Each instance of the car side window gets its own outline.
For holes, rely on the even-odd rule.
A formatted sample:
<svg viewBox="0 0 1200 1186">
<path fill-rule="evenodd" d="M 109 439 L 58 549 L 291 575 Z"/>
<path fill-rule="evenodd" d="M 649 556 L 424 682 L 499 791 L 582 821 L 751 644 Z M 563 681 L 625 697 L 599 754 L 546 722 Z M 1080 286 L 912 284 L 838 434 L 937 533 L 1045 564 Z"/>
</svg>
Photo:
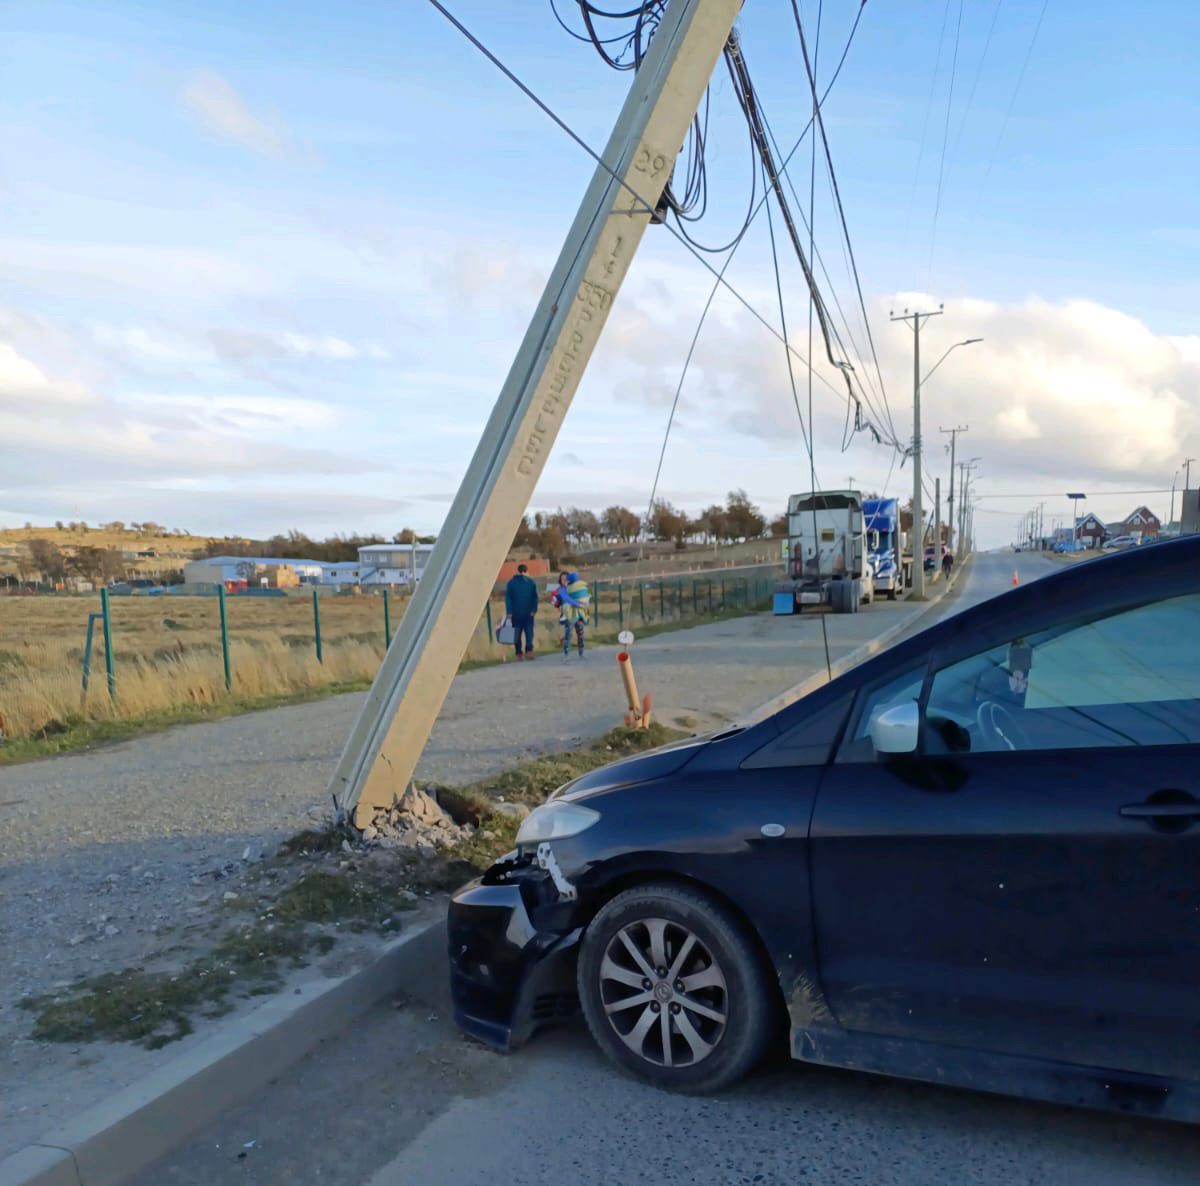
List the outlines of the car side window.
<svg viewBox="0 0 1200 1186">
<path fill-rule="evenodd" d="M 838 750 L 836 761 L 840 763 L 853 762 L 873 762 L 878 759 L 869 734 L 871 722 L 879 714 L 902 703 L 918 700 L 924 683 L 927 664 L 923 662 L 860 692 L 858 703 L 847 734 Z"/>
<path fill-rule="evenodd" d="M 743 761 L 742 769 L 752 769 L 821 766 L 827 762 L 850 707 L 852 695 L 848 694 L 806 716 Z"/>
<path fill-rule="evenodd" d="M 1200 744 L 1200 594 L 1190 594 L 1154 602 L 1104 617 L 1072 623 L 1028 638 L 1018 638 L 942 669 L 934 675 L 926 708 L 924 746 L 926 752 L 964 752 Z"/>
</svg>

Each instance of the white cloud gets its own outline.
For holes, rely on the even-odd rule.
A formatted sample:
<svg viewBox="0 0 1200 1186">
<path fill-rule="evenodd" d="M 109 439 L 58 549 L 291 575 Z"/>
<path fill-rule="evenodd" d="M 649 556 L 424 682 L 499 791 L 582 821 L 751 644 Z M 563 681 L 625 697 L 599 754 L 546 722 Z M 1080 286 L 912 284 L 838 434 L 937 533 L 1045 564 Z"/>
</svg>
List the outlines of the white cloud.
<svg viewBox="0 0 1200 1186">
<path fill-rule="evenodd" d="M 240 145 L 255 154 L 269 159 L 282 160 L 293 150 L 287 134 L 277 118 L 257 115 L 250 110 L 242 97 L 227 79 L 213 72 L 206 71 L 193 74 L 182 89 L 182 100 L 187 107 L 207 128 L 223 138 Z"/>
<path fill-rule="evenodd" d="M 274 334 L 238 329 L 213 329 L 208 335 L 214 349 L 219 356 L 227 361 L 242 363 L 261 360 L 287 360 L 350 361 L 362 359 L 382 362 L 391 356 L 385 348 L 373 344 L 357 345 L 334 335 L 319 335 L 288 332 Z"/>
<path fill-rule="evenodd" d="M 0 342 L 0 407 L 6 405 L 35 407 L 39 404 L 78 406 L 93 403 L 93 398 L 86 388 L 77 383 L 50 378 L 34 363 L 21 355 L 10 345 Z"/>
</svg>

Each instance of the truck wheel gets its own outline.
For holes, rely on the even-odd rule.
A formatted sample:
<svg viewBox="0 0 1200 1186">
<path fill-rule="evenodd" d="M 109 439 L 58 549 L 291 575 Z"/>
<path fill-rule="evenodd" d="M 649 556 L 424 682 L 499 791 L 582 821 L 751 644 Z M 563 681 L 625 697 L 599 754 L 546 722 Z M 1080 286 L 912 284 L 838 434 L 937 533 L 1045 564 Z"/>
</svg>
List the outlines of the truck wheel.
<svg viewBox="0 0 1200 1186">
<path fill-rule="evenodd" d="M 718 1091 L 742 1078 L 760 1061 L 777 1026 L 775 1000 L 761 958 L 741 925 L 723 906 L 699 892 L 672 884 L 651 884 L 621 892 L 601 908 L 583 936 L 577 972 L 579 994 L 588 1026 L 601 1049 L 623 1069 L 662 1088 L 696 1094 Z"/>
</svg>

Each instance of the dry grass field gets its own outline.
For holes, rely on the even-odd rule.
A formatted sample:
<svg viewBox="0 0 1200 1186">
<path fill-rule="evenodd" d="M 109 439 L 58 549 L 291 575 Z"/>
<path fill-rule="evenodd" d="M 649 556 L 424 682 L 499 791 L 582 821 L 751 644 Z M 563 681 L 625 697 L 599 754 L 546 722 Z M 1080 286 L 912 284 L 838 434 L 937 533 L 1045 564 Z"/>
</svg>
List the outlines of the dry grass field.
<svg viewBox="0 0 1200 1186">
<path fill-rule="evenodd" d="M 232 688 L 225 690 L 217 598 L 210 596 L 127 596 L 110 598 L 115 696 L 108 696 L 101 622 L 95 622 L 88 690 L 81 689 L 88 614 L 100 612 L 99 595 L 0 595 L 0 716 L 9 745 L 0 749 L 0 759 L 62 748 L 120 733 L 123 726 L 155 725 L 364 686 L 374 677 L 385 650 L 384 598 L 376 594 L 324 594 L 319 598 L 323 661 L 316 658 L 312 598 L 303 593 L 277 597 L 231 596 L 226 599 Z M 620 628 L 655 629 L 744 611 L 761 604 L 767 593 L 768 579 L 705 578 L 595 585 L 590 641 L 613 640 Z M 468 666 L 504 660 L 513 652 L 491 640 L 486 614 L 477 624 L 463 662 Z M 537 628 L 537 646 L 543 652 L 557 647 L 557 614 L 544 599 Z M 390 599 L 392 630 L 396 629 L 407 601 L 394 594 Z M 503 619 L 503 597 L 491 600 L 492 625 Z"/>
<path fill-rule="evenodd" d="M 89 688 L 82 691 L 82 672 L 88 614 L 100 610 L 98 595 L 0 596 L 0 712 L 9 740 L 52 735 L 85 722 L 133 720 L 234 700 L 254 702 L 367 683 L 374 676 L 385 648 L 383 597 L 374 596 L 324 596 L 320 598 L 323 662 L 316 660 L 312 600 L 308 597 L 229 597 L 226 601 L 232 675 L 231 693 L 225 690 L 217 598 L 204 596 L 114 597 L 110 600 L 116 697 L 108 697 L 101 622 L 95 622 Z M 493 658 L 484 625 L 467 656 L 477 661 Z M 403 610 L 404 601 L 391 599 L 393 629 Z"/>
</svg>

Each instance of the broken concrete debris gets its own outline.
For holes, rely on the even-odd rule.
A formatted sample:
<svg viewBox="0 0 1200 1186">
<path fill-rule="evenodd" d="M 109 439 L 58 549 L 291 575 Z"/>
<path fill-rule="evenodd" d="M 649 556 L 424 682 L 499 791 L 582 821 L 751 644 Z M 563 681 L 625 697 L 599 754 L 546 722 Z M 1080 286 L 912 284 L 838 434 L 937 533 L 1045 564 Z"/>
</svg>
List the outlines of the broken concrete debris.
<svg viewBox="0 0 1200 1186">
<path fill-rule="evenodd" d="M 365 844 L 388 848 L 402 847 L 415 850 L 420 856 L 429 859 L 436 855 L 437 849 L 454 845 L 471 835 L 473 830 L 470 824 L 459 825 L 439 804 L 434 796 L 412 784 L 391 808 L 376 808 L 371 819 L 361 832 Z"/>
</svg>

